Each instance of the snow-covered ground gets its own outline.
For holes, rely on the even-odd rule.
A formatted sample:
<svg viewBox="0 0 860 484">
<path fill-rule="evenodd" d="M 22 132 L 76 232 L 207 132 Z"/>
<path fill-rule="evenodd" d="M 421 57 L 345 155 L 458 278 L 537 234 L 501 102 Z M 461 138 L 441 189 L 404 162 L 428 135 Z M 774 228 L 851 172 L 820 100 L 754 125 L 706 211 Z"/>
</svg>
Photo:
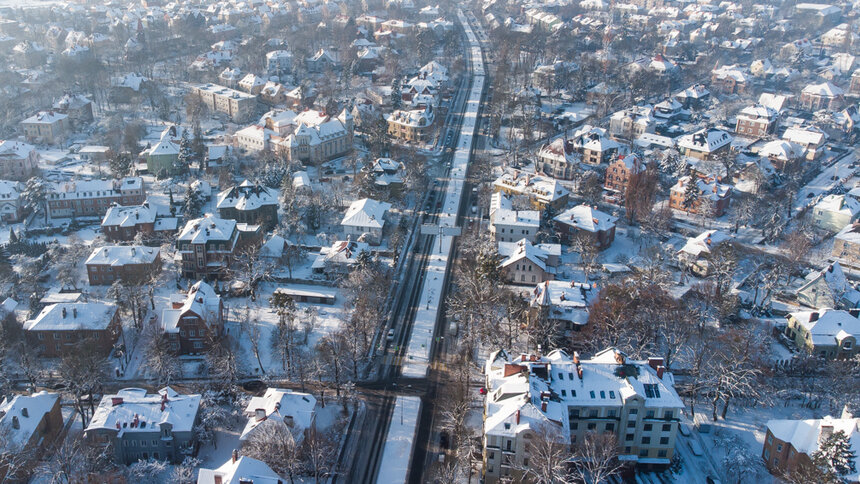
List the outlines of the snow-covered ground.
<svg viewBox="0 0 860 484">
<path fill-rule="evenodd" d="M 385 444 L 376 482 L 380 484 L 390 484 L 403 483 L 407 481 L 420 412 L 421 402 L 419 397 L 407 396 L 398 396 L 395 405 L 389 425 Z"/>
</svg>

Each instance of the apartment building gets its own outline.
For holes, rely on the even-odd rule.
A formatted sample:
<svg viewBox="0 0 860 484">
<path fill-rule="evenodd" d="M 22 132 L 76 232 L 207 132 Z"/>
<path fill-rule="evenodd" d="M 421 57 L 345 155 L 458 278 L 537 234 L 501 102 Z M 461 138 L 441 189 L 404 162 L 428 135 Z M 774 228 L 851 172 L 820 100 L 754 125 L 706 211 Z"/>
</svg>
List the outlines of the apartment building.
<svg viewBox="0 0 860 484">
<path fill-rule="evenodd" d="M 267 113 L 255 124 L 236 132 L 238 146 L 247 151 L 254 152 L 272 150 L 284 155 L 290 160 L 315 165 L 349 153 L 353 148 L 354 125 L 352 116 L 345 108 L 335 119 L 320 111 L 309 110 L 298 113 L 291 110 L 274 110 Z"/>
<path fill-rule="evenodd" d="M 68 115 L 51 110 L 52 111 L 41 111 L 21 121 L 21 128 L 26 138 L 29 142 L 41 144 L 60 144 L 64 142 L 70 128 L 69 124 Z"/>
<path fill-rule="evenodd" d="M 178 294 L 171 297 L 171 308 L 162 311 L 161 323 L 163 332 L 169 343 L 172 351 L 179 355 L 200 354 L 207 350 L 211 341 L 222 334 L 224 322 L 226 318 L 226 309 L 221 298 L 210 285 L 203 281 L 197 281 L 188 291 L 185 295 Z"/>
<path fill-rule="evenodd" d="M 560 210 L 567 204 L 570 192 L 556 180 L 550 177 L 521 172 L 517 170 L 508 170 L 493 182 L 494 191 L 513 196 L 521 195 L 527 196 L 536 210 L 542 211 L 548 206 L 555 210 Z"/>
<path fill-rule="evenodd" d="M 18 463 L 12 471 L 7 467 L 0 465 L 0 481 L 9 483 L 26 482 L 43 454 L 46 447 L 52 445 L 63 429 L 63 419 L 60 402 L 60 394 L 41 391 L 30 395 L 14 395 L 0 400 L 0 428 L 4 429 L 4 452 L 22 454 Z"/>
<path fill-rule="evenodd" d="M 0 178 L 19 181 L 25 181 L 35 172 L 38 166 L 38 154 L 34 146 L 26 143 L 15 141 L 6 140 L 0 142 Z"/>
<path fill-rule="evenodd" d="M 143 234 L 144 238 L 151 237 L 156 238 L 166 236 L 176 232 L 178 225 L 178 219 L 174 217 L 161 217 L 156 207 L 150 205 L 146 200 L 142 205 L 125 206 L 115 205 L 108 209 L 101 223 L 102 233 L 108 241 L 114 242 L 121 241 L 133 241 L 138 234 Z"/>
<path fill-rule="evenodd" d="M 548 431 L 561 443 L 574 447 L 590 437 L 590 433 L 610 433 L 616 436 L 620 458 L 632 465 L 651 468 L 663 468 L 671 464 L 683 403 L 675 391 L 673 375 L 663 366 L 663 358 L 650 358 L 646 361 L 629 360 L 625 354 L 609 347 L 589 360 L 581 360 L 576 352 L 572 357 L 563 350 L 555 350 L 546 355 L 534 354 L 509 355 L 505 350 L 494 351 L 485 363 L 486 390 L 483 429 L 483 478 L 489 483 L 518 478 L 528 466 L 530 440 L 541 437 Z"/>
<path fill-rule="evenodd" d="M 199 421 L 201 394 L 181 395 L 168 386 L 150 395 L 144 388 L 124 388 L 115 394 L 104 394 L 84 433 L 85 439 L 93 446 L 106 446 L 110 444 L 115 462 L 124 465 L 151 459 L 179 463 L 192 451 L 196 443 L 194 427 Z"/>
<path fill-rule="evenodd" d="M 105 215 L 109 208 L 116 204 L 125 206 L 142 204 L 146 199 L 146 191 L 142 177 L 127 177 L 122 179 L 111 180 L 73 181 L 52 184 L 50 192 L 47 198 L 48 213 L 51 218 L 66 218 Z"/>
<path fill-rule="evenodd" d="M 432 136 L 435 118 L 435 113 L 432 106 L 427 105 L 426 108 L 410 110 L 396 110 L 385 117 L 388 124 L 388 134 L 393 137 L 407 141 L 416 142 L 428 142 Z"/>
<path fill-rule="evenodd" d="M 242 223 L 238 223 L 234 220 L 223 219 L 207 213 L 204 217 L 188 221 L 178 236 L 176 243 L 182 260 L 182 277 L 192 279 L 220 279 L 227 276 L 229 267 L 241 248 L 261 242 L 261 226 Z"/>
<path fill-rule="evenodd" d="M 245 179 L 240 185 L 226 189 L 218 194 L 216 206 L 220 217 L 226 219 L 231 219 L 240 222 L 263 225 L 263 230 L 269 230 L 278 223 L 278 191 L 259 184 L 254 184 Z"/>
<path fill-rule="evenodd" d="M 721 183 L 715 177 L 699 177 L 683 176 L 670 190 L 669 206 L 673 209 L 693 214 L 699 214 L 703 209 L 707 208 L 709 216 L 719 217 L 723 215 L 730 202 L 732 187 Z M 696 183 L 696 188 L 692 199 L 688 202 L 686 192 L 688 183 Z"/>
<path fill-rule="evenodd" d="M 716 128 L 704 128 L 700 130 L 680 137 L 677 144 L 678 149 L 683 155 L 692 157 L 701 160 L 712 159 L 717 155 L 730 149 L 733 138 L 729 133 Z"/>
<path fill-rule="evenodd" d="M 608 248 L 614 241 L 617 217 L 612 216 L 587 205 L 578 205 L 558 215 L 554 218 L 557 233 L 562 243 L 569 244 L 576 238 L 582 235 L 589 237 L 599 249 Z"/>
<path fill-rule="evenodd" d="M 198 95 L 205 105 L 213 112 L 218 112 L 226 114 L 235 122 L 241 122 L 246 121 L 253 115 L 256 108 L 256 96 L 248 93 L 213 84 L 205 84 L 201 85 L 191 85 L 191 92 Z"/>
<path fill-rule="evenodd" d="M 558 179 L 571 180 L 576 172 L 581 158 L 579 154 L 575 152 L 572 141 L 561 138 L 557 138 L 541 147 L 537 154 L 537 158 L 536 167 L 539 172 Z"/>
<path fill-rule="evenodd" d="M 778 119 L 778 113 L 774 109 L 757 104 L 756 105 L 744 107 L 736 117 L 736 124 L 735 131 L 738 135 L 759 138 L 772 134 L 776 131 Z"/>
<path fill-rule="evenodd" d="M 26 321 L 23 327 L 29 342 L 38 348 L 41 356 L 52 358 L 59 357 L 86 341 L 89 348 L 101 354 L 108 355 L 122 332 L 118 309 L 115 305 L 95 302 L 78 302 L 76 303 L 60 303 L 48 305 L 33 319 Z"/>
<path fill-rule="evenodd" d="M 787 325 L 785 329 L 785 335 L 799 347 L 814 355 L 830 359 L 849 359 L 858 353 L 857 342 L 860 336 L 860 309 L 838 310 L 832 308 L 812 311 L 802 311 L 791 313 L 787 316 Z"/>
<path fill-rule="evenodd" d="M 618 193 L 623 197 L 626 193 L 631 176 L 638 174 L 645 170 L 646 164 L 644 160 L 638 155 L 634 153 L 620 156 L 610 163 L 606 171 L 604 184 L 604 188 Z"/>
<path fill-rule="evenodd" d="M 86 261 L 87 274 L 90 285 L 109 285 L 118 280 L 128 283 L 137 283 L 145 281 L 161 271 L 162 266 L 159 248 L 142 246 L 105 246 L 94 250 Z"/>
</svg>

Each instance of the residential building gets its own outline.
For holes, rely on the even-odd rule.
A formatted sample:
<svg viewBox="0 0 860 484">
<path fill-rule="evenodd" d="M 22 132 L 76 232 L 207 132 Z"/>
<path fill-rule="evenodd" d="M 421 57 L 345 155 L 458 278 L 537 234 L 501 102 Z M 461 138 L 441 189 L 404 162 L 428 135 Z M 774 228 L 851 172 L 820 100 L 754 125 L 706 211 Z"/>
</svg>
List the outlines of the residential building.
<svg viewBox="0 0 860 484">
<path fill-rule="evenodd" d="M 272 106 L 284 104 L 287 98 L 287 88 L 282 84 L 271 81 L 268 81 L 263 87 L 259 94 L 261 102 Z"/>
<path fill-rule="evenodd" d="M 396 138 L 412 142 L 426 142 L 430 141 L 433 131 L 435 117 L 435 113 L 433 107 L 428 105 L 427 107 L 410 110 L 396 110 L 385 117 L 388 124 L 388 134 Z"/>
<path fill-rule="evenodd" d="M 823 308 L 851 309 L 860 306 L 860 292 L 852 287 L 848 282 L 839 262 L 833 262 L 823 270 L 810 273 L 806 278 L 806 283 L 797 290 L 796 297 L 799 303 L 814 309 Z"/>
<path fill-rule="evenodd" d="M 706 107 L 710 101 L 710 91 L 702 84 L 696 84 L 675 94 L 675 99 L 681 103 L 684 109 L 701 109 Z"/>
<path fill-rule="evenodd" d="M 510 199 L 499 194 L 494 194 L 498 201 L 502 206 L 491 209 L 490 218 L 490 232 L 494 237 L 496 242 L 515 242 L 521 239 L 525 239 L 533 243 L 540 227 L 541 215 L 539 211 L 533 210 L 512 210 Z"/>
<path fill-rule="evenodd" d="M 717 92 L 724 94 L 743 94 L 748 90 L 751 85 L 751 80 L 746 70 L 736 65 L 723 66 L 713 70 L 711 74 L 711 90 Z"/>
<path fill-rule="evenodd" d="M 582 204 L 567 210 L 554 218 L 557 233 L 562 243 L 571 244 L 577 237 L 582 235 L 590 238 L 598 249 L 608 248 L 614 241 L 617 217 L 612 216 L 587 205 Z"/>
<path fill-rule="evenodd" d="M 289 73 L 292 67 L 292 55 L 289 51 L 283 50 L 275 50 L 266 53 L 266 71 L 269 76 L 282 76 Z"/>
<path fill-rule="evenodd" d="M 45 306 L 36 317 L 25 322 L 23 328 L 30 343 L 38 348 L 40 356 L 54 358 L 62 356 L 70 350 L 86 344 L 87 349 L 106 356 L 112 349 L 122 331 L 118 309 L 115 305 L 95 302 L 80 302 L 76 303 L 59 303 Z"/>
<path fill-rule="evenodd" d="M 161 271 L 161 264 L 160 251 L 157 247 L 135 246 L 106 246 L 94 249 L 85 264 L 90 285 L 110 285 L 117 280 L 129 283 L 140 283 L 148 280 L 153 276 Z"/>
<path fill-rule="evenodd" d="M 258 426 L 265 422 L 270 421 L 286 425 L 298 444 L 304 439 L 304 432 L 314 426 L 316 415 L 316 398 L 310 394 L 286 389 L 268 388 L 263 396 L 256 396 L 251 398 L 245 410 L 245 414 L 248 420 L 239 437 L 240 442 L 244 442 L 253 435 Z"/>
<path fill-rule="evenodd" d="M 87 442 L 95 446 L 110 446 L 114 454 L 114 459 L 118 464 L 127 465 L 143 460 L 155 459 L 179 464 L 196 445 L 196 433 L 194 429 L 200 419 L 200 408 L 201 394 L 182 395 L 170 387 L 166 387 L 151 395 L 144 388 L 124 388 L 115 394 L 104 394 L 84 433 Z"/>
<path fill-rule="evenodd" d="M 717 155 L 730 149 L 733 138 L 729 133 L 715 128 L 706 128 L 695 132 L 681 136 L 678 140 L 677 145 L 680 152 L 684 155 L 703 160 L 712 159 Z"/>
<path fill-rule="evenodd" d="M 641 173 L 646 169 L 646 165 L 643 159 L 639 155 L 635 154 L 620 155 L 610 163 L 606 171 L 605 177 L 604 188 L 616 192 L 623 197 L 626 193 L 631 176 Z"/>
<path fill-rule="evenodd" d="M 709 230 L 702 233 L 695 237 L 688 238 L 684 246 L 676 254 L 682 266 L 698 276 L 703 277 L 707 276 L 710 271 L 709 259 L 712 253 L 725 243 L 729 243 L 732 239 L 732 237 L 719 230 Z"/>
<path fill-rule="evenodd" d="M 860 337 L 860 309 L 839 310 L 826 308 L 821 310 L 792 312 L 787 317 L 788 323 L 784 334 L 800 348 L 804 349 L 810 354 L 829 359 L 849 359 L 858 353 L 857 346 L 857 341 Z"/>
<path fill-rule="evenodd" d="M 542 211 L 548 206 L 555 210 L 560 210 L 567 204 L 570 192 L 556 180 L 550 177 L 521 172 L 515 169 L 505 171 L 493 184 L 494 191 L 504 193 L 508 195 L 523 195 L 528 197 L 535 209 Z"/>
<path fill-rule="evenodd" d="M 819 157 L 825 150 L 828 138 L 827 134 L 817 127 L 811 126 L 803 127 L 790 127 L 784 132 L 782 139 L 798 144 L 805 150 L 807 160 L 813 160 Z"/>
<path fill-rule="evenodd" d="M 834 241 L 831 253 L 831 257 L 837 260 L 844 265 L 856 268 L 860 267 L 860 223 L 854 223 L 845 227 L 834 237 Z"/>
<path fill-rule="evenodd" d="M 203 281 L 199 281 L 190 287 L 187 294 L 171 296 L 171 308 L 162 311 L 161 324 L 162 330 L 170 345 L 170 350 L 179 355 L 194 355 L 203 353 L 209 348 L 212 341 L 222 335 L 224 323 L 226 319 L 226 309 L 221 298 L 210 285 Z"/>
<path fill-rule="evenodd" d="M 561 248 L 560 244 L 539 244 L 535 245 L 525 239 L 521 239 L 516 242 L 500 242 L 498 246 L 499 255 L 502 259 L 499 266 L 506 280 L 511 284 L 532 285 L 555 279 L 556 269 L 560 262 Z"/>
<path fill-rule="evenodd" d="M 13 223 L 21 220 L 23 216 L 23 206 L 20 195 L 24 188 L 22 183 L 16 181 L 0 180 L 0 220 Z"/>
<path fill-rule="evenodd" d="M 312 264 L 312 270 L 316 273 L 322 273 L 329 277 L 333 278 L 345 275 L 357 264 L 359 255 L 363 252 L 371 253 L 370 252 L 368 243 L 352 241 L 350 236 L 347 241 L 335 241 L 331 247 L 323 247 L 313 263 Z"/>
<path fill-rule="evenodd" d="M 621 146 L 609 137 L 606 131 L 600 128 L 594 128 L 590 126 L 586 126 L 576 132 L 572 140 L 573 148 L 582 156 L 581 160 L 585 163 L 593 165 L 608 163 L 618 152 Z"/>
<path fill-rule="evenodd" d="M 747 136 L 760 138 L 774 133 L 776 129 L 778 120 L 778 112 L 772 109 L 761 105 L 756 104 L 745 108 L 739 113 L 736 119 L 736 127 L 735 132 L 742 136 Z"/>
<path fill-rule="evenodd" d="M 561 444 L 571 447 L 581 444 L 594 433 L 607 432 L 616 435 L 620 459 L 639 467 L 667 468 L 672 461 L 683 403 L 674 389 L 674 377 L 663 367 L 663 358 L 650 358 L 646 361 L 629 360 L 625 354 L 613 348 L 598 352 L 591 360 L 581 360 L 576 352 L 572 357 L 562 350 L 555 350 L 545 355 L 529 354 L 510 356 L 503 350 L 492 352 L 485 365 L 486 389 L 483 429 L 483 479 L 491 484 L 507 478 L 517 479 L 528 466 L 528 443 L 535 438 L 545 438 L 548 429 Z"/>
<path fill-rule="evenodd" d="M 121 241 L 128 242 L 133 241 L 138 234 L 143 234 L 143 238 L 163 238 L 176 232 L 178 228 L 178 217 L 161 217 L 159 211 L 155 206 L 151 206 L 147 200 L 142 205 L 127 206 L 113 205 L 107 211 L 101 223 L 102 233 L 108 241 L 113 242 Z"/>
<path fill-rule="evenodd" d="M 826 416 L 822 419 L 793 420 L 789 419 L 769 420 L 766 425 L 766 433 L 762 451 L 762 457 L 768 470 L 775 475 L 781 477 L 808 466 L 813 466 L 812 458 L 823 442 L 836 432 L 843 432 L 849 440 L 849 446 L 854 449 L 860 448 L 860 418 L 854 418 L 847 410 L 843 410 L 841 418 Z M 845 482 L 855 483 L 860 481 L 860 460 L 856 451 L 853 460 L 854 471 L 840 478 Z"/>
<path fill-rule="evenodd" d="M 721 183 L 714 177 L 688 176 L 681 177 L 675 185 L 671 188 L 669 204 L 670 208 L 693 214 L 699 214 L 705 211 L 707 216 L 719 217 L 723 215 L 730 202 L 732 187 Z M 692 183 L 695 178 L 696 187 L 688 201 L 687 192 L 687 184 Z"/>
<path fill-rule="evenodd" d="M 59 113 L 67 115 L 70 127 L 79 127 L 93 121 L 92 101 L 80 94 L 73 95 L 67 93 L 58 101 L 54 103 L 52 109 Z"/>
<path fill-rule="evenodd" d="M 217 196 L 216 206 L 220 217 L 246 223 L 261 225 L 264 231 L 268 231 L 277 224 L 278 220 L 279 195 L 277 190 L 271 189 L 260 184 L 253 184 L 245 179 L 241 184 L 220 192 Z"/>
<path fill-rule="evenodd" d="M 284 484 L 285 481 L 266 464 L 259 460 L 245 456 L 238 456 L 238 452 L 234 449 L 231 458 L 219 467 L 215 469 L 200 468 L 197 479 L 197 484 Z"/>
<path fill-rule="evenodd" d="M 38 167 L 38 154 L 34 146 L 26 143 L 15 141 L 6 140 L 0 142 L 0 178 L 11 180 L 24 181 L 34 174 Z"/>
<path fill-rule="evenodd" d="M 206 214 L 202 217 L 188 221 L 178 236 L 176 242 L 182 262 L 182 277 L 190 279 L 221 279 L 228 276 L 228 270 L 238 252 L 245 246 L 258 244 L 261 240 L 262 231 L 259 225 L 253 225 L 220 218 L 210 214 Z"/>
<path fill-rule="evenodd" d="M 818 84 L 812 84 L 807 86 L 802 90 L 799 102 L 801 107 L 809 111 L 816 111 L 820 110 L 837 111 L 843 107 L 844 101 L 844 90 L 828 82 Z"/>
<path fill-rule="evenodd" d="M 20 123 L 24 134 L 26 138 L 29 142 L 41 144 L 62 144 L 65 140 L 70 128 L 69 124 L 68 115 L 53 111 L 41 111 L 25 119 Z"/>
<path fill-rule="evenodd" d="M 766 158 L 776 170 L 784 170 L 787 164 L 803 158 L 805 154 L 805 150 L 799 144 L 785 140 L 773 140 L 766 143 L 759 149 L 758 154 L 761 158 Z"/>
<path fill-rule="evenodd" d="M 179 173 L 179 168 L 178 163 L 180 151 L 179 144 L 171 139 L 171 137 L 163 135 L 159 142 L 142 152 L 141 155 L 146 161 L 147 173 L 157 176 L 166 176 Z"/>
<path fill-rule="evenodd" d="M 573 179 L 574 175 L 577 171 L 580 160 L 580 155 L 575 152 L 572 141 L 568 140 L 564 137 L 560 137 L 547 144 L 543 145 L 537 154 L 536 167 L 536 171 L 545 175 L 558 179 L 569 180 Z"/>
<path fill-rule="evenodd" d="M 249 73 L 243 77 L 240 81 L 238 85 L 239 89 L 247 93 L 251 94 L 255 96 L 259 95 L 267 81 L 264 79 L 251 73 Z"/>
<path fill-rule="evenodd" d="M 314 73 L 320 73 L 337 69 L 341 66 L 340 54 L 338 50 L 321 48 L 312 56 L 305 59 L 306 65 L 309 72 Z"/>
<path fill-rule="evenodd" d="M 242 73 L 240 68 L 236 67 L 227 67 L 220 73 L 218 77 L 219 83 L 227 87 L 232 89 L 236 89 L 240 80 L 243 78 Z"/>
<path fill-rule="evenodd" d="M 213 112 L 218 112 L 226 114 L 235 122 L 240 122 L 247 121 L 254 113 L 257 103 L 255 95 L 250 94 L 214 84 L 204 84 L 202 85 L 191 85 L 191 93 L 198 95 L 205 105 Z"/>
<path fill-rule="evenodd" d="M 848 92 L 850 94 L 856 96 L 860 95 L 860 69 L 856 69 L 851 75 L 850 84 Z"/>
<path fill-rule="evenodd" d="M 370 174 L 374 180 L 374 186 L 382 190 L 386 190 L 391 194 L 396 194 L 400 193 L 404 186 L 405 167 L 403 163 L 389 158 L 378 158 L 372 163 L 368 169 Z"/>
<path fill-rule="evenodd" d="M 849 196 L 832 194 L 826 196 L 817 203 L 815 205 L 812 210 L 812 220 L 815 225 L 820 228 L 831 232 L 836 233 L 856 221 L 860 215 L 860 202 Z"/>
<path fill-rule="evenodd" d="M 248 151 L 276 150 L 286 156 L 288 160 L 317 165 L 325 161 L 342 156 L 351 151 L 353 147 L 354 128 L 352 115 L 345 109 L 334 119 L 322 112 L 310 110 L 299 113 L 289 110 L 281 110 L 271 111 L 263 116 L 258 123 L 243 129 L 236 133 L 239 147 Z"/>
<path fill-rule="evenodd" d="M 146 199 L 146 192 L 143 179 L 139 177 L 127 177 L 122 179 L 112 180 L 72 181 L 53 184 L 47 198 L 48 213 L 51 218 L 68 218 L 94 216 L 102 217 L 108 209 L 116 204 L 125 206 L 142 204 Z"/>
<path fill-rule="evenodd" d="M 10 475 L 9 468 L 0 464 L 0 481 L 11 483 L 27 482 L 45 449 L 53 444 L 63 430 L 63 417 L 61 411 L 61 394 L 43 391 L 29 395 L 14 395 L 0 400 L 0 427 L 3 431 L 4 453 L 20 454 L 19 462 Z"/>
<path fill-rule="evenodd" d="M 536 322 L 545 319 L 555 323 L 561 329 L 567 333 L 578 332 L 587 324 L 589 315 L 589 307 L 596 299 L 599 292 L 596 285 L 571 281 L 551 280 L 537 285 L 532 293 L 529 305 L 529 322 Z"/>
<path fill-rule="evenodd" d="M 386 202 L 379 202 L 372 199 L 366 198 L 360 200 L 354 201 L 347 210 L 341 222 L 341 226 L 347 236 L 354 236 L 357 240 L 366 242 L 372 245 L 380 245 L 385 222 L 384 216 L 391 207 L 391 204 Z"/>
<path fill-rule="evenodd" d="M 653 115 L 653 108 L 649 105 L 643 106 L 636 106 L 620 111 L 616 112 L 610 117 L 609 136 L 615 139 L 632 140 L 638 138 L 645 133 L 654 133 L 657 122 Z"/>
</svg>

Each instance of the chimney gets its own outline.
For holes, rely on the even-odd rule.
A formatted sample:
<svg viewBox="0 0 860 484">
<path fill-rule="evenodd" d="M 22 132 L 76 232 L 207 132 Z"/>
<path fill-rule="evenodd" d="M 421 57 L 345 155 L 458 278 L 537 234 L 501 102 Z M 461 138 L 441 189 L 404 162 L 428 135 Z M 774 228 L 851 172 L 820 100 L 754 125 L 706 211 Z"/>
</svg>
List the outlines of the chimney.
<svg viewBox="0 0 860 484">
<path fill-rule="evenodd" d="M 648 365 L 656 371 L 658 367 L 659 366 L 663 365 L 664 361 L 663 358 L 655 357 L 649 357 L 648 360 Z"/>
<path fill-rule="evenodd" d="M 579 365 L 577 365 L 577 375 L 580 380 L 582 380 L 583 376 L 583 371 L 581 366 Z"/>
<path fill-rule="evenodd" d="M 666 369 L 666 367 L 662 365 L 658 365 L 660 366 L 657 366 L 656 371 L 658 378 L 662 379 L 663 377 L 663 375 Z"/>
<path fill-rule="evenodd" d="M 834 428 L 832 424 L 822 425 L 821 424 L 819 437 L 818 441 L 823 442 L 830 438 L 834 432 Z"/>
<path fill-rule="evenodd" d="M 232 456 L 232 462 L 234 463 L 237 461 L 238 457 L 238 453 L 237 449 L 233 449 L 231 456 Z"/>
<path fill-rule="evenodd" d="M 519 425 L 520 421 L 520 410 L 518 410 L 517 409 L 515 418 L 516 420 L 516 424 Z M 16 421 L 17 423 L 17 420 Z"/>
<path fill-rule="evenodd" d="M 847 404 L 843 408 L 840 419 L 850 419 L 854 418 Z"/>
<path fill-rule="evenodd" d="M 121 397 L 113 397 L 111 398 L 112 406 L 114 406 L 121 405 L 123 402 L 123 398 Z"/>
<path fill-rule="evenodd" d="M 266 414 L 264 409 L 260 408 L 259 408 L 255 410 L 255 417 L 257 422 L 262 421 L 266 419 Z"/>
<path fill-rule="evenodd" d="M 20 424 L 19 420 L 17 416 L 13 416 L 12 419 L 12 427 L 15 429 L 20 429 Z M 519 421 L 519 410 L 517 415 L 518 419 Z"/>
<path fill-rule="evenodd" d="M 814 322 L 818 320 L 819 318 L 819 313 L 817 312 L 813 312 L 810 314 L 809 321 L 810 322 Z"/>
<path fill-rule="evenodd" d="M 579 366 L 580 362 L 579 352 L 575 351 L 573 357 L 573 363 Z"/>
<path fill-rule="evenodd" d="M 23 407 L 21 410 L 21 413 L 23 417 L 29 417 L 29 413 L 27 407 Z"/>
<path fill-rule="evenodd" d="M 542 412 L 546 412 L 547 410 L 547 403 L 546 401 L 542 401 L 541 404 L 541 410 Z"/>
</svg>

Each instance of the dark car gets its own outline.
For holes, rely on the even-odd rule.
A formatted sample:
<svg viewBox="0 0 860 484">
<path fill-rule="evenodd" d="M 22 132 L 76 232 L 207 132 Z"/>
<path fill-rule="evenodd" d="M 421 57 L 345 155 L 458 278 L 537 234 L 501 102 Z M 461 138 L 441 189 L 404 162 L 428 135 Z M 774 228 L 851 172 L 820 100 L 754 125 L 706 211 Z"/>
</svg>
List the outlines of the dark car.
<svg viewBox="0 0 860 484">
<path fill-rule="evenodd" d="M 440 446 L 444 449 L 449 449 L 450 445 L 450 441 L 448 433 L 443 431 L 440 435 Z"/>
</svg>

